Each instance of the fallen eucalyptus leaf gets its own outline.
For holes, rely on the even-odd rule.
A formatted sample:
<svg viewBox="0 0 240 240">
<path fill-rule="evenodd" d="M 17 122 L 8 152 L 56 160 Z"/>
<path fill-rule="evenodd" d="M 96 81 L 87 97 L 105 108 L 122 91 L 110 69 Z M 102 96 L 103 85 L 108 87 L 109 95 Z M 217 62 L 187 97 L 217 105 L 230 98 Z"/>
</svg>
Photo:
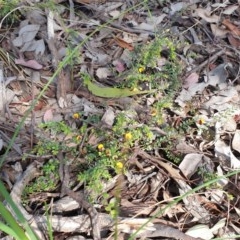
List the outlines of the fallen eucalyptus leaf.
<svg viewBox="0 0 240 240">
<path fill-rule="evenodd" d="M 190 74 L 184 81 L 184 83 L 183 87 L 185 88 L 189 88 L 193 85 L 197 83 L 198 83 L 199 75 L 196 73 L 194 72 Z"/>
<path fill-rule="evenodd" d="M 96 76 L 100 79 L 105 79 L 113 74 L 111 72 L 108 68 L 104 67 L 101 67 L 103 68 L 98 68 L 96 72 Z"/>
<path fill-rule="evenodd" d="M 214 14 L 211 15 L 211 12 L 206 9 L 200 8 L 199 8 L 195 10 L 195 14 L 199 17 L 205 20 L 206 22 L 211 23 L 218 23 L 220 21 L 220 17 Z"/>
<path fill-rule="evenodd" d="M 212 232 L 210 228 L 209 230 L 209 226 L 203 224 L 199 224 L 197 225 L 196 225 L 187 230 L 186 234 L 188 235 L 196 238 L 201 237 L 201 239 L 208 240 L 209 240 L 214 237 L 213 233 Z"/>
<path fill-rule="evenodd" d="M 101 120 L 103 123 L 110 127 L 113 125 L 115 117 L 115 114 L 112 108 L 110 107 L 108 107 L 108 108 L 104 114 Z"/>
<path fill-rule="evenodd" d="M 43 68 L 44 67 L 35 60 L 30 60 L 26 61 L 22 58 L 18 59 L 15 59 L 15 64 L 16 64 L 30 68 L 37 70 L 39 70 Z"/>
<path fill-rule="evenodd" d="M 21 28 L 19 32 L 19 36 L 15 39 L 13 41 L 13 45 L 17 47 L 21 47 L 24 43 L 32 41 L 35 37 L 39 30 L 40 26 L 41 25 L 32 24 L 31 25 L 27 25 Z"/>
<path fill-rule="evenodd" d="M 230 32 L 229 31 L 220 27 L 216 24 L 210 24 L 211 30 L 213 34 L 215 37 L 224 38 L 228 35 L 226 34 Z"/>
<path fill-rule="evenodd" d="M 203 155 L 201 154 L 195 153 L 191 153 L 186 155 L 180 164 L 179 167 L 183 173 L 187 178 L 190 178 L 197 170 L 199 165 L 201 164 Z"/>
<path fill-rule="evenodd" d="M 53 114 L 52 109 L 49 109 L 44 113 L 43 120 L 45 123 L 48 122 L 52 121 L 53 119 Z"/>
<path fill-rule="evenodd" d="M 222 13 L 227 15 L 231 15 L 234 11 L 238 9 L 239 6 L 237 5 L 233 5 L 226 7 L 224 11 Z"/>
<path fill-rule="evenodd" d="M 235 132 L 232 142 L 232 148 L 240 153 L 240 130 L 237 129 Z"/>
</svg>

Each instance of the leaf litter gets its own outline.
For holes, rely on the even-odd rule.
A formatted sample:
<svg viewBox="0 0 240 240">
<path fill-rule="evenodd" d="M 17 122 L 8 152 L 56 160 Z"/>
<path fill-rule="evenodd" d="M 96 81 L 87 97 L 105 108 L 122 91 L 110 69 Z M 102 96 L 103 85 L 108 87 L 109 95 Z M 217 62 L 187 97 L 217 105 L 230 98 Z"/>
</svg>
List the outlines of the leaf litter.
<svg viewBox="0 0 240 240">
<path fill-rule="evenodd" d="M 12 196 L 16 196 L 16 187 L 21 186 L 22 191 L 34 178 L 30 177 L 26 183 L 23 176 L 30 171 L 35 174 L 40 169 L 33 162 L 44 164 L 54 157 L 61 161 L 60 155 L 48 154 L 39 156 L 32 151 L 41 139 L 56 139 L 60 142 L 66 141 L 66 147 L 77 147 L 78 155 L 71 156 L 73 153 L 66 149 L 62 151 L 70 166 L 71 186 L 80 192 L 84 190 L 91 197 L 92 192 L 77 180 L 78 163 L 84 162 L 86 147 L 97 148 L 104 138 L 96 135 L 95 131 L 102 128 L 107 133 L 114 128 L 119 114 L 123 114 L 133 130 L 148 125 L 151 130 L 152 142 L 144 148 L 144 143 L 135 140 L 127 159 L 126 169 L 122 172 L 112 173 L 111 178 L 103 183 L 102 193 L 108 193 L 107 198 L 97 192 L 90 208 L 97 211 L 99 229 L 93 228 L 93 238 L 98 239 L 99 231 L 104 228 L 110 232 L 102 232 L 102 237 L 111 239 L 111 234 L 114 230 L 111 212 L 118 210 L 117 217 L 118 239 L 125 238 L 133 234 L 149 219 L 154 216 L 154 220 L 148 223 L 137 233 L 137 237 L 152 239 L 157 237 L 167 239 L 212 239 L 218 237 L 232 237 L 239 234 L 239 206 L 238 202 L 239 188 L 239 178 L 237 174 L 217 181 L 213 184 L 187 196 L 187 192 L 216 177 L 220 177 L 240 167 L 239 130 L 239 37 L 239 3 L 234 1 L 214 2 L 203 1 L 165 2 L 148 1 L 147 6 L 140 4 L 136 1 L 119 2 L 95 1 L 62 1 L 56 1 L 56 11 L 47 11 L 34 3 L 37 10 L 20 11 L 21 17 L 14 24 L 14 28 L 5 21 L 1 24 L 4 36 L 1 40 L 0 109 L 1 113 L 0 136 L 1 155 L 3 156 L 17 125 L 59 66 L 72 48 L 85 43 L 52 81 L 27 118 L 4 162 L 1 176 Z M 109 89 L 124 84 L 138 60 L 133 60 L 136 48 L 153 43 L 156 32 L 160 33 L 177 41 L 176 51 L 182 70 L 178 77 L 181 87 L 174 95 L 174 102 L 164 107 L 160 119 L 151 125 L 157 113 L 155 107 L 169 92 L 155 92 L 148 95 L 120 98 L 104 99 L 84 88 L 83 81 L 78 72 L 87 74 Z M 27 219 L 36 215 L 34 208 L 38 210 L 39 217 L 34 219 L 34 224 L 47 224 L 43 215 L 45 202 L 52 202 L 52 227 L 57 239 L 63 234 L 69 239 L 74 235 L 87 235 L 91 226 L 89 221 L 86 226 L 74 225 L 72 221 L 79 224 L 87 217 L 84 213 L 70 216 L 67 209 L 74 211 L 80 207 L 76 202 L 88 212 L 87 202 L 82 202 L 65 195 L 60 186 L 52 190 L 28 194 L 31 201 L 25 210 L 22 206 L 20 192 L 17 203 Z M 163 51 L 153 66 L 138 66 L 138 72 L 148 73 L 142 76 L 147 77 L 162 71 L 169 62 Z M 38 128 L 40 123 L 63 122 L 72 128 L 73 132 L 56 133 Z M 67 141 L 74 138 L 81 127 L 85 129 L 79 144 Z M 181 128 L 183 132 L 179 137 L 169 135 L 172 130 Z M 174 205 L 167 204 L 182 194 L 184 199 Z M 60 177 L 58 186 L 66 184 L 66 179 Z M 144 80 L 141 88 L 147 91 L 155 86 L 144 86 Z M 22 176 L 18 180 L 12 176 L 17 173 Z M 109 23 L 92 34 L 100 25 Z M 136 7 L 122 15 L 123 11 L 132 7 Z M 64 227 L 65 222 L 71 222 L 72 226 Z M 178 162 L 174 162 L 174 156 L 178 156 Z M 20 164 L 22 170 L 17 169 L 16 164 Z M 29 2 L 25 2 L 21 7 L 28 6 Z M 90 118 L 99 116 L 99 121 Z M 118 144 L 123 144 L 121 137 Z M 131 139 L 131 131 L 127 136 Z M 114 21 L 108 23 L 114 17 Z"/>
</svg>

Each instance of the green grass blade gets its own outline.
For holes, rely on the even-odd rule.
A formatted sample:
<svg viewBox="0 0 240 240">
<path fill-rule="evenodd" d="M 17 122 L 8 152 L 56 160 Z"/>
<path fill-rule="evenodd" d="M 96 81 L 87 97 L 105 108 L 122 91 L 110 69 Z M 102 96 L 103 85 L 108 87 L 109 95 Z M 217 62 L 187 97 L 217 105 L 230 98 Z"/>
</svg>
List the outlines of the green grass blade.
<svg viewBox="0 0 240 240">
<path fill-rule="evenodd" d="M 221 180 L 223 179 L 221 178 L 227 178 L 229 177 L 240 173 L 240 170 L 234 170 L 236 171 L 229 172 L 229 173 L 222 176 L 216 177 L 215 179 L 211 180 L 189 191 L 177 198 L 173 201 L 168 204 L 164 209 L 162 209 L 146 221 L 136 232 L 132 234 L 128 240 L 134 240 L 137 235 L 147 224 L 151 222 L 155 219 L 162 214 L 169 208 L 175 205 L 184 198 L 206 187 L 208 187 L 213 184 Z"/>
<path fill-rule="evenodd" d="M 15 233 L 21 240 L 28 240 L 27 236 L 26 236 L 24 231 L 23 230 L 19 225 L 12 215 L 6 207 L 1 201 L 0 203 L 0 212 L 1 216 L 5 221 L 11 228 Z"/>
<path fill-rule="evenodd" d="M 28 223 L 21 212 L 13 201 L 11 197 L 7 191 L 1 180 L 0 183 L 0 196 L 1 194 L 10 206 L 16 215 L 17 220 L 23 227 L 27 233 L 31 240 L 38 240 L 38 239 Z"/>
<path fill-rule="evenodd" d="M 49 213 L 47 211 L 46 215 L 47 213 L 47 228 L 49 239 L 49 240 L 53 240 L 53 230 L 51 222 Z"/>
<path fill-rule="evenodd" d="M 21 238 L 17 235 L 15 231 L 5 224 L 1 222 L 0 223 L 0 231 L 4 232 L 5 233 L 10 236 L 11 236 L 17 240 L 21 240 Z"/>
</svg>

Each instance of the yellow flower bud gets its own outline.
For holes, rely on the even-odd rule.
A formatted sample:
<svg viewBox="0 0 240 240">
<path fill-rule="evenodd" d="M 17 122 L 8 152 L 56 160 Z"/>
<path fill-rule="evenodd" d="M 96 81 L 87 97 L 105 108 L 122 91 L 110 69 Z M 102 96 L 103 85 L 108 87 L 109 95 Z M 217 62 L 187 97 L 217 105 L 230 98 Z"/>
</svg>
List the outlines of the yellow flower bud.
<svg viewBox="0 0 240 240">
<path fill-rule="evenodd" d="M 157 110 L 156 109 L 152 109 L 150 113 L 151 116 L 156 116 L 157 114 Z"/>
<path fill-rule="evenodd" d="M 139 73 L 143 73 L 145 70 L 145 68 L 143 67 L 139 67 L 138 69 Z"/>
<path fill-rule="evenodd" d="M 105 152 L 106 156 L 111 156 L 111 150 L 110 149 L 106 149 Z"/>
<path fill-rule="evenodd" d="M 81 140 L 81 136 L 79 135 L 77 136 L 76 137 L 77 142 L 78 141 Z"/>
<path fill-rule="evenodd" d="M 104 149 L 105 149 L 103 144 L 99 144 L 97 147 L 100 152 L 104 151 Z"/>
<path fill-rule="evenodd" d="M 132 135 L 129 131 L 128 133 L 126 133 L 124 137 L 126 141 L 130 141 L 132 139 Z"/>
<path fill-rule="evenodd" d="M 116 166 L 117 170 L 122 170 L 123 168 L 123 163 L 119 161 L 116 163 Z"/>
<path fill-rule="evenodd" d="M 78 113 L 74 113 L 73 116 L 74 119 L 79 119 L 80 118 L 80 114 Z"/>
<path fill-rule="evenodd" d="M 202 125 L 206 123 L 205 119 L 201 118 L 198 120 L 198 124 L 201 125 Z"/>
</svg>

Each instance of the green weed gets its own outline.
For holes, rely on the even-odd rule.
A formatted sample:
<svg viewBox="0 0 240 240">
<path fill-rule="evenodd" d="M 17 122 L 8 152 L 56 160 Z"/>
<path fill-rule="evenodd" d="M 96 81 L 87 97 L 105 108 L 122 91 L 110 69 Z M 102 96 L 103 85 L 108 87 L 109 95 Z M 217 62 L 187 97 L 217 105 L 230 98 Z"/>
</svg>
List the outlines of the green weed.
<svg viewBox="0 0 240 240">
<path fill-rule="evenodd" d="M 5 24 L 11 24 L 18 19 L 18 15 L 16 11 L 13 11 L 17 8 L 19 1 L 15 0 L 0 0 L 0 19 L 4 18 L 8 13 L 9 15 L 5 20 Z M 9 14 L 10 13 L 12 14 Z"/>
<path fill-rule="evenodd" d="M 48 162 L 43 165 L 42 170 L 42 175 L 40 176 L 27 186 L 24 190 L 23 195 L 23 199 L 22 199 L 24 203 L 27 203 L 30 195 L 32 194 L 44 192 L 51 192 L 55 190 L 59 181 L 59 173 L 58 175 L 59 161 L 56 159 L 50 159 Z"/>
<path fill-rule="evenodd" d="M 85 161 L 78 164 L 79 173 L 77 177 L 78 181 L 84 182 L 86 187 L 90 193 L 92 201 L 100 194 L 103 188 L 103 183 L 109 181 L 114 175 L 123 173 L 125 170 L 125 164 L 127 160 L 132 153 L 132 148 L 139 147 L 147 151 L 152 151 L 156 149 L 163 149 L 170 160 L 179 161 L 171 152 L 172 144 L 166 145 L 176 133 L 176 131 L 167 131 L 168 135 L 163 138 L 154 134 L 150 127 L 158 126 L 166 124 L 164 114 L 165 109 L 169 108 L 173 105 L 174 95 L 179 86 L 179 82 L 177 78 L 180 72 L 176 62 L 176 54 L 173 42 L 165 38 L 156 38 L 154 41 L 146 45 L 133 55 L 133 65 L 131 74 L 126 78 L 125 85 L 138 86 L 142 82 L 146 82 L 162 92 L 163 97 L 152 105 L 152 111 L 147 115 L 151 120 L 146 124 L 141 123 L 137 117 L 136 111 L 132 110 L 123 111 L 116 116 L 114 124 L 111 130 L 96 128 L 88 132 L 89 124 L 94 125 L 100 122 L 101 116 L 96 114 L 90 115 L 84 118 L 82 113 L 74 113 L 73 118 L 81 124 L 78 130 L 73 129 L 64 122 L 51 122 L 40 124 L 39 142 L 32 151 L 38 155 L 50 154 L 56 156 L 60 151 L 65 152 L 70 152 L 72 156 L 78 157 L 78 146 L 84 135 L 85 141 L 80 153 L 81 156 Z M 167 51 L 166 63 L 162 69 L 158 69 L 158 62 L 162 57 L 163 51 Z M 32 187 L 31 191 L 35 191 L 36 188 L 46 189 L 48 187 L 54 187 L 52 183 L 48 186 L 44 185 L 44 176 L 42 176 L 43 186 Z M 87 143 L 90 135 L 100 140 L 94 145 Z M 139 70 L 142 66 L 142 71 Z M 48 169 L 51 166 L 47 165 Z M 171 87 L 171 90 L 167 89 Z M 44 174 L 49 177 L 46 173 Z"/>
<path fill-rule="evenodd" d="M 155 40 L 143 46 L 141 45 L 135 49 L 132 55 L 132 64 L 130 72 L 126 78 L 123 84 L 127 87 L 134 88 L 145 84 L 154 89 L 157 89 L 162 91 L 167 90 L 175 93 L 180 85 L 178 78 L 181 70 L 179 65 L 177 59 L 176 51 L 174 45 L 177 45 L 170 38 L 160 37 L 156 36 Z M 161 61 L 166 61 L 162 65 Z"/>
</svg>

